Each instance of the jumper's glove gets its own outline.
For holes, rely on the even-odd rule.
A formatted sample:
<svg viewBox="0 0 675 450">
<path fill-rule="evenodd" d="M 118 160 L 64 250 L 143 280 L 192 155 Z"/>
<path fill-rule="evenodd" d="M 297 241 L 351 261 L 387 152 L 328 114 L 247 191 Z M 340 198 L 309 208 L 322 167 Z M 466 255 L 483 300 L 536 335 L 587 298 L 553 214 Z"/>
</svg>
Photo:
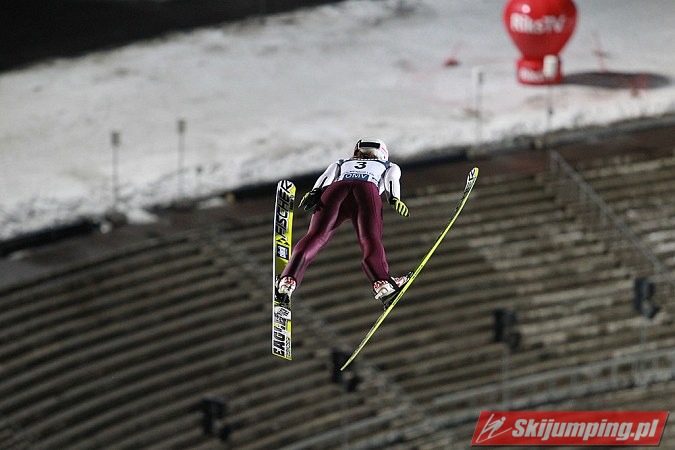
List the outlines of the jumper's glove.
<svg viewBox="0 0 675 450">
<path fill-rule="evenodd" d="M 303 208 L 307 211 L 312 210 L 318 205 L 322 192 L 322 188 L 315 188 L 310 191 L 304 195 L 298 206 Z"/>
<path fill-rule="evenodd" d="M 409 217 L 409 212 L 408 208 L 403 201 L 395 197 L 391 197 L 390 203 L 397 213 L 404 217 Z"/>
</svg>

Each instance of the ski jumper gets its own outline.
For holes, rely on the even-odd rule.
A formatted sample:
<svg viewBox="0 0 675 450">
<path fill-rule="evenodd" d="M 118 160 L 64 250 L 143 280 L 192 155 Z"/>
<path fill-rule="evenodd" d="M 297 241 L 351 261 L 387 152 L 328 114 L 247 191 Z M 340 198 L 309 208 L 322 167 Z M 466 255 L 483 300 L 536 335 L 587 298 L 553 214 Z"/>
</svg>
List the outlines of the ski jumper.
<svg viewBox="0 0 675 450">
<path fill-rule="evenodd" d="M 320 200 L 310 221 L 308 232 L 294 247 L 291 258 L 281 277 L 289 276 L 295 279 L 299 286 L 309 265 L 334 234 L 340 225 L 346 221 L 351 220 L 356 232 L 363 255 L 362 269 L 371 283 L 381 280 L 390 280 L 389 270 L 382 241 L 383 219 L 381 193 L 386 192 L 389 197 L 400 198 L 400 180 L 401 172 L 398 165 L 383 160 L 350 158 L 346 160 L 340 160 L 330 165 L 315 183 L 314 188 L 326 188 L 321 195 Z"/>
</svg>

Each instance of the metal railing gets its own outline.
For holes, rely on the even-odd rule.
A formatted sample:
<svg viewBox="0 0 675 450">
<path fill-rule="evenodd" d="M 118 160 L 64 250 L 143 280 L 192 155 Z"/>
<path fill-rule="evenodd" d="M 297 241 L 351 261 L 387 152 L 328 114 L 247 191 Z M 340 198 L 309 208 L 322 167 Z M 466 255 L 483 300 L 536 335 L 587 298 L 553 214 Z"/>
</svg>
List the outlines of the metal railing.
<svg viewBox="0 0 675 450">
<path fill-rule="evenodd" d="M 675 380 L 675 349 L 646 351 L 644 345 L 639 352 L 577 366 L 561 368 L 465 389 L 435 398 L 431 404 L 439 411 L 439 426 L 450 426 L 475 420 L 481 410 L 505 408 L 510 409 L 522 409 L 584 397 L 605 392 L 612 392 L 653 383 Z M 628 264 L 633 270 L 637 266 L 642 266 L 666 288 L 661 298 L 669 298 L 675 291 L 675 278 L 669 269 L 566 160 L 557 151 L 549 151 L 550 174 L 559 181 L 554 185 L 561 197 L 578 199 L 578 203 L 590 209 L 593 216 L 598 219 L 597 223 L 589 224 L 589 228 L 599 224 L 599 231 L 610 249 L 620 247 L 638 258 L 635 266 Z M 440 412 L 445 410 L 452 411 L 447 413 Z"/>
<path fill-rule="evenodd" d="M 563 189 L 571 189 L 579 198 L 582 203 L 588 200 L 590 205 L 599 217 L 602 225 L 609 225 L 611 236 L 617 235 L 620 240 L 626 242 L 648 267 L 650 267 L 657 278 L 667 285 L 667 291 L 670 296 L 675 292 L 675 276 L 653 252 L 629 227 L 582 177 L 557 151 L 549 150 L 549 167 L 550 173 L 561 181 L 557 186 L 561 194 Z M 566 195 L 571 193 L 567 190 Z"/>
<path fill-rule="evenodd" d="M 462 390 L 437 397 L 433 401 L 433 407 L 453 410 L 440 419 L 446 426 L 475 420 L 481 410 L 505 408 L 510 409 L 524 409 L 607 392 L 613 392 L 638 386 L 670 381 L 675 379 L 675 349 L 668 348 L 646 352 L 639 352 L 577 366 L 555 369 Z M 508 393 L 508 405 L 503 404 L 502 397 Z"/>
</svg>

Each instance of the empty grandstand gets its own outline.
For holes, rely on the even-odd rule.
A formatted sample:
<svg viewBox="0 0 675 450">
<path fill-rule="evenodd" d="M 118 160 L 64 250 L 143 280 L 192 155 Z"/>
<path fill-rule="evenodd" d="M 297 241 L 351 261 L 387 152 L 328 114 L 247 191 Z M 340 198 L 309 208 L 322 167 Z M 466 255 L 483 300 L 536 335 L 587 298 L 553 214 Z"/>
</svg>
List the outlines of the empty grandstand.
<svg viewBox="0 0 675 450">
<path fill-rule="evenodd" d="M 271 206 L 273 189 L 225 208 L 247 212 L 222 220 L 135 240 L 77 261 L 52 263 L 49 269 L 0 288 L 0 449 L 378 449 L 467 449 L 481 409 L 664 409 L 663 399 L 675 393 L 675 337 L 672 332 L 673 269 L 675 264 L 672 193 L 675 167 L 672 144 L 648 143 L 647 131 L 636 138 L 602 143 L 589 155 L 590 144 L 563 146 L 550 153 L 533 151 L 477 161 L 460 161 L 410 168 L 404 182 L 412 219 L 404 222 L 386 210 L 385 243 L 393 273 L 408 270 L 424 254 L 461 193 L 465 171 L 477 163 L 482 175 L 460 219 L 402 302 L 357 360 L 348 383 L 335 376 L 334 352 L 351 352 L 380 311 L 359 268 L 360 250 L 349 225 L 342 228 L 311 267 L 294 302 L 294 361 L 283 361 L 269 354 Z M 638 278 L 654 287 L 642 301 L 650 309 L 635 309 Z M 497 310 L 512 319 L 502 324 L 508 339 L 495 339 Z M 16 261 L 45 261 L 46 250 L 36 249 Z M 297 214 L 296 235 L 303 235 L 309 216 Z M 667 427 L 662 447 L 675 447 L 672 424 Z"/>
</svg>

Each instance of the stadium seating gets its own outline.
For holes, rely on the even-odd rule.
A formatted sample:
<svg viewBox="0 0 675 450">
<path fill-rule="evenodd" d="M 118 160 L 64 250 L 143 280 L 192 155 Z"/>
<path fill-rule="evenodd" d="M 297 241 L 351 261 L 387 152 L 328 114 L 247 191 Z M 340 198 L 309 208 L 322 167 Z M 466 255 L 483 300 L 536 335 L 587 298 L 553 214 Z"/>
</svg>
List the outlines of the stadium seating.
<svg viewBox="0 0 675 450">
<path fill-rule="evenodd" d="M 556 178 L 543 170 L 503 175 L 484 171 L 458 222 L 405 297 L 354 364 L 361 381 L 353 393 L 331 382 L 331 348 L 352 351 L 382 310 L 360 268 L 360 250 L 350 225 L 342 227 L 311 267 L 294 299 L 294 361 L 288 362 L 270 356 L 270 259 L 271 230 L 269 212 L 251 215 L 236 225 L 228 224 L 152 239 L 0 290 L 0 438 L 8 449 L 185 448 L 289 449 L 368 448 L 416 449 L 466 448 L 479 409 L 525 405 L 538 408 L 663 408 L 660 397 L 673 394 L 674 381 L 663 378 L 639 385 L 612 384 L 610 374 L 602 372 L 591 394 L 579 395 L 569 388 L 563 398 L 551 398 L 549 384 L 613 360 L 674 346 L 668 306 L 651 322 L 636 314 L 632 302 L 634 276 L 644 268 L 612 247 L 608 232 L 591 220 L 581 201 L 559 192 Z M 579 172 L 671 269 L 675 268 L 674 208 L 665 195 L 674 189 L 675 159 L 671 153 L 574 160 Z M 384 242 L 393 275 L 412 270 L 444 226 L 461 192 L 462 180 L 454 179 L 415 187 L 406 195 L 412 218 L 407 220 L 386 209 Z M 202 432 L 201 399 L 212 394 L 226 399 L 226 445 Z M 494 309 L 507 308 L 516 311 L 520 340 L 513 352 L 494 340 Z M 310 216 L 297 212 L 295 240 L 303 236 Z M 515 387 L 533 374 L 543 374 L 540 381 L 523 390 Z M 617 374 L 630 376 L 628 366 L 617 365 Z M 515 386 L 508 394 L 500 388 L 506 380 Z"/>
</svg>

